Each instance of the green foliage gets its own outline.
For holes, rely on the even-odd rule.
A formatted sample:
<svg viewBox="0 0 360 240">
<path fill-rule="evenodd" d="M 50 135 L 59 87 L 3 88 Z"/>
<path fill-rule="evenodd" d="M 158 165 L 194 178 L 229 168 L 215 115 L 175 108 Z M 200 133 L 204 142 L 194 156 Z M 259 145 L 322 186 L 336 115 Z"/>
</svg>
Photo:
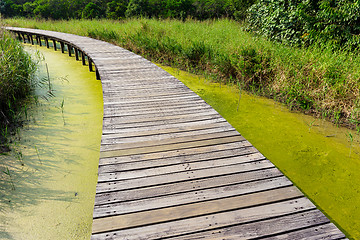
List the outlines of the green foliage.
<svg viewBox="0 0 360 240">
<path fill-rule="evenodd" d="M 101 18 L 103 15 L 102 9 L 95 3 L 93 2 L 89 2 L 85 7 L 83 11 L 82 12 L 82 18 L 87 19 Z"/>
<path fill-rule="evenodd" d="M 127 16 L 125 17 L 142 16 L 146 16 L 150 17 L 151 13 L 149 11 L 149 1 L 147 0 L 130 0 L 125 15 Z"/>
<path fill-rule="evenodd" d="M 125 17 L 138 17 L 175 18 L 184 20 L 188 17 L 199 19 L 220 18 L 227 17 L 242 20 L 246 17 L 246 9 L 250 7 L 256 0 L 164 0 L 107 0 L 103 1 L 95 0 L 6 0 L 0 0 L 0 12 L 3 16 L 8 17 L 20 16 L 27 17 L 33 17 L 49 19 L 77 19 L 81 18 L 88 19 L 100 18 L 117 19 L 121 19 Z"/>
<path fill-rule="evenodd" d="M 25 99 L 32 93 L 35 83 L 33 78 L 36 68 L 36 63 L 34 63 L 29 54 L 26 53 L 19 42 L 12 38 L 8 32 L 0 29 L 0 48 L 1 52 L 0 59 L 0 126 L 2 130 L 17 120 L 18 116 L 17 112 L 22 107 L 21 103 Z M 0 139 L 0 143 L 5 139 Z"/>
<path fill-rule="evenodd" d="M 329 44 L 334 48 L 340 48 L 357 49 L 360 42 L 360 5 L 358 0 L 343 0 L 339 1 L 333 0 L 319 0 L 315 1 L 305 0 L 260 0 L 249 8 L 249 15 L 248 20 L 250 29 L 280 42 L 285 42 L 294 45 L 303 45 L 308 46 L 312 44 L 328 45 Z"/>
<path fill-rule="evenodd" d="M 115 0 L 111 2 L 109 2 L 107 3 L 106 16 L 108 19 L 121 19 L 125 17 L 125 13 L 127 9 L 128 3 L 128 1 Z"/>
</svg>

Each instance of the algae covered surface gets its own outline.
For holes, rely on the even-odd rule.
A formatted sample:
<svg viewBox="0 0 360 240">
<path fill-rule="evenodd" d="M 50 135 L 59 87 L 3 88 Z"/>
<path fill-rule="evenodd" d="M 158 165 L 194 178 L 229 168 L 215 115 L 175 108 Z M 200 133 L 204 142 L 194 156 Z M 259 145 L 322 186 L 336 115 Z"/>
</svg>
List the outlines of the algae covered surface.
<svg viewBox="0 0 360 240">
<path fill-rule="evenodd" d="M 272 162 L 298 187 L 340 228 L 351 238 L 360 239 L 360 148 L 359 143 L 360 137 L 357 132 L 335 126 L 325 120 L 317 119 L 303 114 L 291 112 L 284 106 L 272 100 L 252 95 L 245 92 L 240 92 L 236 86 L 221 86 L 217 83 L 212 83 L 200 76 L 190 74 L 170 67 L 160 66 L 165 70 L 176 77 L 201 97 L 217 111 L 264 155 Z"/>
<path fill-rule="evenodd" d="M 26 45 L 26 50 L 34 54 L 38 49 L 45 59 L 40 66 L 39 75 L 45 85 L 37 90 L 39 96 L 38 103 L 30 105 L 25 117 L 27 120 L 23 129 L 18 131 L 11 146 L 13 150 L 9 155 L 0 155 L 1 180 L 0 189 L 0 239 L 90 239 L 92 218 L 97 178 L 97 172 L 101 137 L 103 105 L 101 82 L 96 80 L 94 73 L 89 73 L 87 68 L 65 54 L 49 49 Z M 49 84 L 45 62 L 48 66 L 50 78 Z"/>
</svg>

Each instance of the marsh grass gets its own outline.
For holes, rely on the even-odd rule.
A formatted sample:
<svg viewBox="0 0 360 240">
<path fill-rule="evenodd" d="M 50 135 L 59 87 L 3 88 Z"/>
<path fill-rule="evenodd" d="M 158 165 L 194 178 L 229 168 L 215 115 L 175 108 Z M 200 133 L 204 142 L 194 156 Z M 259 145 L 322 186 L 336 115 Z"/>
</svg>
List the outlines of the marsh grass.
<svg viewBox="0 0 360 240">
<path fill-rule="evenodd" d="M 7 24 L 13 26 L 47 29 L 87 36 L 114 43 L 154 61 L 192 72 L 199 73 L 210 77 L 221 84 L 234 84 L 241 83 L 242 89 L 260 95 L 269 97 L 286 104 L 290 109 L 297 110 L 331 120 L 336 124 L 346 125 L 355 128 L 360 124 L 360 105 L 359 101 L 360 77 L 360 58 L 357 53 L 352 53 L 345 49 L 335 52 L 332 47 L 320 43 L 307 48 L 293 48 L 272 42 L 243 30 L 243 26 L 237 22 L 225 19 L 219 20 L 198 21 L 189 19 L 185 21 L 171 20 L 133 19 L 121 21 L 101 20 L 39 21 L 24 19 L 7 19 Z"/>
<path fill-rule="evenodd" d="M 27 114 L 29 98 L 32 94 L 36 84 L 34 76 L 37 66 L 36 62 L 34 62 L 29 54 L 25 52 L 21 44 L 12 37 L 10 33 L 0 28 L 0 50 L 1 48 L 0 57 L 0 125 L 1 131 L 0 142 L 0 146 L 6 145 L 9 135 L 21 124 L 23 117 L 27 118 Z"/>
</svg>

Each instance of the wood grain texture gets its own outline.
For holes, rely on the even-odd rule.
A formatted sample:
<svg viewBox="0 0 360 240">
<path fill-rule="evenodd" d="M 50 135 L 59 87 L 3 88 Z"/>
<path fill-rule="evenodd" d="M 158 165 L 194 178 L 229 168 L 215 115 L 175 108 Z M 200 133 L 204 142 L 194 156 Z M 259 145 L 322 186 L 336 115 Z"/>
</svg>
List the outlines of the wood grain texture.
<svg viewBox="0 0 360 240">
<path fill-rule="evenodd" d="M 267 159 L 202 99 L 174 77 L 144 58 L 119 47 L 102 41 L 70 34 L 35 29 L 15 28 L 7 28 L 18 33 L 25 40 L 32 41 L 33 36 L 60 44 L 65 52 L 75 48 L 75 55 L 79 54 L 84 62 L 93 63 L 102 83 L 104 107 L 103 129 L 93 218 L 92 239 L 263 239 L 344 239 L 345 235 L 323 214 Z"/>
</svg>

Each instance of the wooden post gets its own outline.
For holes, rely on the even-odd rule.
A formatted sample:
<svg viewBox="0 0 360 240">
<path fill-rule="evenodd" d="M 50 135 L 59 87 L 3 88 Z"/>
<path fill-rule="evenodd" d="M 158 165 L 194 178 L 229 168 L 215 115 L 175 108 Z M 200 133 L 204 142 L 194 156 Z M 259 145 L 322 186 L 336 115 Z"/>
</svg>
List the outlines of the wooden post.
<svg viewBox="0 0 360 240">
<path fill-rule="evenodd" d="M 99 80 L 101 80 L 99 72 L 96 66 L 95 67 L 96 75 L 96 79 Z"/>
<path fill-rule="evenodd" d="M 84 52 L 81 52 L 82 60 L 82 64 L 85 65 L 86 65 L 85 59 L 85 55 Z"/>
<path fill-rule="evenodd" d="M 53 38 L 53 46 L 55 51 L 57 51 L 56 39 L 55 41 Z"/>
<path fill-rule="evenodd" d="M 27 34 L 27 39 L 29 43 L 31 42 L 30 38 L 30 34 Z"/>
<path fill-rule="evenodd" d="M 27 43 L 26 42 L 25 34 L 23 33 L 21 33 L 22 37 L 23 43 Z"/>
<path fill-rule="evenodd" d="M 49 48 L 49 42 L 48 38 L 45 38 L 46 47 Z"/>
<path fill-rule="evenodd" d="M 17 32 L 18 38 L 21 42 L 21 37 L 20 32 Z"/>
<path fill-rule="evenodd" d="M 38 36 L 38 40 L 39 46 L 42 46 L 41 38 L 42 37 Z"/>
<path fill-rule="evenodd" d="M 89 69 L 90 72 L 93 72 L 93 69 L 92 62 L 91 58 L 88 57 L 88 61 Z"/>
<path fill-rule="evenodd" d="M 64 49 L 64 43 L 62 42 L 60 42 L 61 51 L 63 54 L 65 50 Z"/>
<path fill-rule="evenodd" d="M 33 37 L 30 33 L 30 36 L 31 44 L 34 45 L 34 42 Z"/>
<path fill-rule="evenodd" d="M 76 48 L 74 48 L 75 58 L 78 62 L 79 59 L 79 56 L 78 49 Z"/>
<path fill-rule="evenodd" d="M 67 44 L 68 54 L 70 58 L 72 55 L 72 49 L 71 45 Z"/>
</svg>

